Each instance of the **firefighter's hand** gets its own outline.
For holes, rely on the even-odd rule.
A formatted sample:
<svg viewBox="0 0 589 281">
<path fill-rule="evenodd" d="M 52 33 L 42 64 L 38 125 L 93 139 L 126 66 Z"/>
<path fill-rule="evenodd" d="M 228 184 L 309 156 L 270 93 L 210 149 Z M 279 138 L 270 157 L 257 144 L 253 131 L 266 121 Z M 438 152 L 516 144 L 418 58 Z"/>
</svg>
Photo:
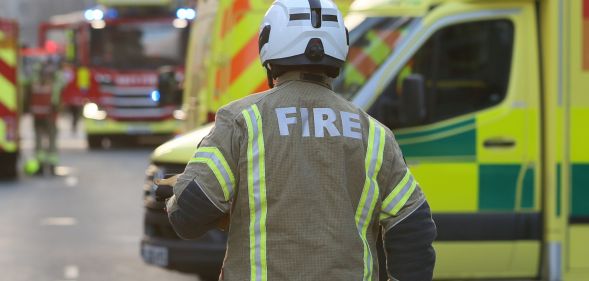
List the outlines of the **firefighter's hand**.
<svg viewBox="0 0 589 281">
<path fill-rule="evenodd" d="M 173 196 L 173 187 L 176 183 L 179 176 L 179 174 L 165 179 L 157 179 L 153 182 L 157 185 L 155 192 L 156 201 L 160 202 L 164 202 L 164 201 L 172 196 Z"/>
<path fill-rule="evenodd" d="M 156 185 L 161 186 L 165 185 L 166 186 L 171 186 L 173 187 L 176 183 L 180 174 L 177 174 L 173 176 L 168 178 L 162 179 L 157 179 L 154 181 Z"/>
<path fill-rule="evenodd" d="M 223 231 L 227 231 L 229 226 L 230 220 L 230 215 L 228 214 L 224 214 L 217 222 L 217 228 L 221 229 Z"/>
</svg>

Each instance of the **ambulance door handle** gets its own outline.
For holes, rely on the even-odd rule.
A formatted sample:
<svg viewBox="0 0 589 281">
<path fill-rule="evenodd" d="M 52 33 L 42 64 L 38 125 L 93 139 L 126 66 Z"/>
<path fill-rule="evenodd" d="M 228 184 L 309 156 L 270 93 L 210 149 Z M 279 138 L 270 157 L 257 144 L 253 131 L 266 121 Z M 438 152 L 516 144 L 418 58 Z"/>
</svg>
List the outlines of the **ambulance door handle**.
<svg viewBox="0 0 589 281">
<path fill-rule="evenodd" d="M 483 144 L 485 148 L 511 148 L 515 146 L 515 140 L 508 138 L 492 138 L 485 140 Z"/>
</svg>

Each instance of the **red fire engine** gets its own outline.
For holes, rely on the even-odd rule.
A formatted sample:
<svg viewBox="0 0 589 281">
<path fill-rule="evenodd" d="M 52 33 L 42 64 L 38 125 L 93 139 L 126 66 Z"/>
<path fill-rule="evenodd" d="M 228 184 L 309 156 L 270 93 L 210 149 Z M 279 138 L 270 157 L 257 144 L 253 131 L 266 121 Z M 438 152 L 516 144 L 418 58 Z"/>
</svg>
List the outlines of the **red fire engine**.
<svg viewBox="0 0 589 281">
<path fill-rule="evenodd" d="M 183 115 L 180 109 L 181 101 L 181 91 L 163 94 L 157 89 L 158 72 L 164 67 L 168 72 L 172 70 L 178 81 L 183 79 L 183 68 L 190 23 L 196 16 L 196 12 L 193 8 L 183 7 L 173 7 L 171 1 L 141 1 L 98 1 L 101 5 L 88 10 L 54 17 L 40 27 L 40 41 L 48 48 L 56 48 L 65 62 L 64 70 L 66 82 L 62 95 L 63 104 L 82 108 L 88 143 L 90 148 L 96 148 L 104 144 L 104 140 L 134 140 L 161 141 L 176 133 Z"/>
</svg>

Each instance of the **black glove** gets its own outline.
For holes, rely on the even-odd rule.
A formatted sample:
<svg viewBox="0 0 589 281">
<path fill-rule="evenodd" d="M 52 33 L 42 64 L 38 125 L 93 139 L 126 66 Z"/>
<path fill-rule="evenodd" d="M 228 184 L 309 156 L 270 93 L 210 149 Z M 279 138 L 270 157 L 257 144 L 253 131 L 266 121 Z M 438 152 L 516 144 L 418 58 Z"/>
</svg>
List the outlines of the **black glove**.
<svg viewBox="0 0 589 281">
<path fill-rule="evenodd" d="M 159 202 L 164 202 L 168 199 L 174 195 L 173 190 L 173 186 L 176 182 L 178 177 L 178 175 L 174 175 L 174 176 L 165 179 L 159 180 L 155 180 L 154 182 L 157 186 L 155 193 L 156 201 Z"/>
</svg>

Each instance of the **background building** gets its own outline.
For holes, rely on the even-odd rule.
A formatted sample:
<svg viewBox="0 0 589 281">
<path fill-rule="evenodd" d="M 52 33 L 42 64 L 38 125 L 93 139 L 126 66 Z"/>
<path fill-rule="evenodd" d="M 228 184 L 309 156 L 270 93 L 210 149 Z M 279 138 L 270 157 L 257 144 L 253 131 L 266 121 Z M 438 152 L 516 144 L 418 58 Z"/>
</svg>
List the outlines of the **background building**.
<svg viewBox="0 0 589 281">
<path fill-rule="evenodd" d="M 21 42 L 28 45 L 33 45 L 37 43 L 37 33 L 38 27 L 41 22 L 46 21 L 52 16 L 85 9 L 93 4 L 94 0 L 21 0 L 17 1 L 11 0 L 0 0 L 0 17 L 14 19 L 18 19 L 21 31 Z"/>
</svg>

